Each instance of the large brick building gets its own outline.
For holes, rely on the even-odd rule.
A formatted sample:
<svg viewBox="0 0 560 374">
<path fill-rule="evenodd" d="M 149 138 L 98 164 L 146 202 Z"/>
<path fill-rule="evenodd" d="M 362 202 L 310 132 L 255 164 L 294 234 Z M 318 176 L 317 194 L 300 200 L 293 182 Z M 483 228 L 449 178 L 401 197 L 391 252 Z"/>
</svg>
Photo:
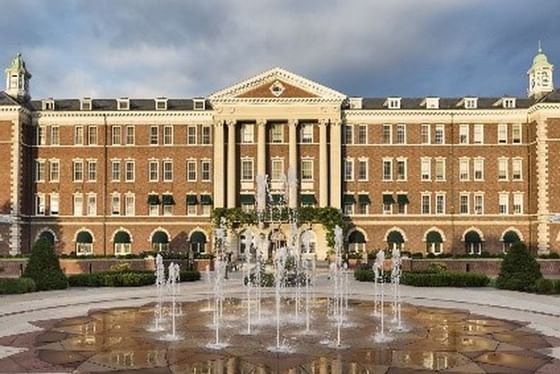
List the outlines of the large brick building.
<svg viewBox="0 0 560 374">
<path fill-rule="evenodd" d="M 31 77 L 20 54 L 6 70 L 6 92 L 0 92 L 0 167 L 5 176 L 0 181 L 0 254 L 26 253 L 40 236 L 52 241 L 59 252 L 85 254 L 124 254 L 164 248 L 212 251 L 211 210 L 217 207 L 252 209 L 255 203 L 255 180 L 258 175 L 269 174 L 272 193 L 281 189 L 282 175 L 289 169 L 297 171 L 300 186 L 289 195 L 288 206 L 311 204 L 342 209 L 353 227 L 346 236 L 350 247 L 370 250 L 398 245 L 413 252 L 500 252 L 515 240 L 524 240 L 539 254 L 560 249 L 560 197 L 560 152 L 560 92 L 554 91 L 551 65 L 540 48 L 529 71 L 528 97 L 397 98 L 353 98 L 277 67 L 206 97 L 187 99 L 110 99 L 30 100 L 29 81 Z M 314 249 L 320 258 L 326 251 L 325 233 L 320 225 L 302 226 L 301 231 L 310 230 Z M 286 236 L 284 223 L 249 229 L 265 233 L 277 241 Z M 241 227 L 229 236 L 231 248 L 237 253 L 243 233 Z"/>
</svg>

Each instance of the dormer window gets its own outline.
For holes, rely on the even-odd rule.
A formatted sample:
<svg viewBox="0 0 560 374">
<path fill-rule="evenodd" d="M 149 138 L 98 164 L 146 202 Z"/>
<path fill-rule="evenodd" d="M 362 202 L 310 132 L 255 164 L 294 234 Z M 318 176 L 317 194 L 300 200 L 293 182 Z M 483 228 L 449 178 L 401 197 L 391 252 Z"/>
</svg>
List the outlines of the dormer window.
<svg viewBox="0 0 560 374">
<path fill-rule="evenodd" d="M 425 104 L 427 109 L 439 109 L 439 100 L 441 100 L 437 97 L 430 97 L 425 99 Z"/>
<path fill-rule="evenodd" d="M 352 109 L 362 109 L 363 106 L 362 105 L 363 101 L 361 97 L 352 97 L 350 98 L 349 99 L 349 108 Z"/>
<path fill-rule="evenodd" d="M 49 99 L 42 100 L 42 110 L 46 111 L 50 111 L 55 110 L 55 102 L 53 99 L 49 98 Z"/>
<path fill-rule="evenodd" d="M 515 108 L 516 106 L 516 99 L 514 98 L 503 98 L 502 104 L 503 106 L 503 108 L 510 109 Z"/>
<path fill-rule="evenodd" d="M 205 110 L 205 99 L 203 98 L 196 98 L 194 99 L 193 100 L 193 106 L 194 110 Z"/>
<path fill-rule="evenodd" d="M 83 111 L 88 111 L 92 110 L 92 99 L 88 97 L 84 97 L 86 98 L 82 98 L 80 102 L 80 109 Z"/>
<path fill-rule="evenodd" d="M 477 104 L 478 98 L 470 97 L 466 98 L 464 98 L 464 108 L 467 109 L 477 109 Z"/>
<path fill-rule="evenodd" d="M 155 102 L 156 106 L 156 110 L 167 110 L 167 99 L 162 97 L 160 98 L 156 98 Z"/>
<path fill-rule="evenodd" d="M 391 97 L 387 98 L 386 104 L 389 109 L 400 109 L 401 107 L 401 98 L 399 97 Z"/>
<path fill-rule="evenodd" d="M 130 108 L 130 100 L 127 98 L 121 98 L 117 99 L 117 106 L 118 110 L 129 110 Z"/>
</svg>

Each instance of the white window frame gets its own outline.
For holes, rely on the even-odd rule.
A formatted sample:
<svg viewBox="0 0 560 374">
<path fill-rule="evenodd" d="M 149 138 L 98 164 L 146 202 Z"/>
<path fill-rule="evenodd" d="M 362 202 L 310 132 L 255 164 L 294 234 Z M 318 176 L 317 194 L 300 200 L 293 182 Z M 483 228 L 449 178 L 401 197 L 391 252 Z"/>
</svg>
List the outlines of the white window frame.
<svg viewBox="0 0 560 374">
<path fill-rule="evenodd" d="M 132 160 L 128 159 L 126 160 L 125 161 L 125 182 L 134 182 L 135 180 L 135 160 Z"/>
<path fill-rule="evenodd" d="M 58 159 L 52 159 L 50 160 L 49 161 L 49 182 L 56 183 L 60 182 L 60 160 Z"/>
<path fill-rule="evenodd" d="M 273 181 L 277 182 L 281 181 L 282 175 L 284 172 L 284 162 L 283 158 L 277 157 L 276 157 L 271 160 L 271 181 Z"/>
<path fill-rule="evenodd" d="M 241 181 L 246 182 L 252 182 L 254 179 L 254 158 L 250 158 L 246 157 L 248 158 L 242 158 L 241 161 L 241 174 L 240 172 Z"/>
<path fill-rule="evenodd" d="M 421 181 L 432 181 L 431 168 L 432 159 L 428 157 L 422 157 L 420 161 L 421 163 L 420 174 L 421 172 Z"/>
<path fill-rule="evenodd" d="M 46 215 L 46 197 L 44 193 L 36 193 L 35 196 L 35 215 L 42 216 Z"/>
<path fill-rule="evenodd" d="M 186 178 L 188 182 L 196 182 L 197 180 L 197 161 L 194 159 L 188 159 L 186 163 Z"/>
<path fill-rule="evenodd" d="M 385 181 L 392 181 L 393 179 L 393 159 L 391 158 L 384 158 L 382 161 L 382 180 Z M 389 165 L 389 174 L 386 174 L 386 165 Z"/>
<path fill-rule="evenodd" d="M 173 182 L 173 161 L 169 159 L 166 159 L 162 161 L 162 178 L 163 182 Z"/>
<path fill-rule="evenodd" d="M 463 215 L 467 215 L 470 214 L 470 194 L 468 193 L 460 193 L 459 198 L 459 214 Z M 464 206 L 466 207 L 466 211 L 462 211 L 463 205 L 463 198 L 467 199 L 466 200 L 466 204 Z"/>
<path fill-rule="evenodd" d="M 81 159 L 76 159 L 72 161 L 72 178 L 73 182 L 83 182 L 84 174 L 84 167 L 83 160 Z"/>
<path fill-rule="evenodd" d="M 368 144 L 368 126 L 364 124 L 360 124 L 362 125 L 358 125 L 357 141 L 356 144 L 358 144 L 363 145 Z"/>
<path fill-rule="evenodd" d="M 392 124 L 383 124 L 382 129 L 382 144 L 392 144 Z"/>
<path fill-rule="evenodd" d="M 473 159 L 473 180 L 476 181 L 484 181 L 485 177 L 484 164 L 484 158 L 483 158 L 478 157 Z M 481 174 L 479 175 L 476 174 Z"/>
<path fill-rule="evenodd" d="M 468 144 L 470 143 L 470 139 L 469 132 L 470 126 L 467 124 L 460 124 L 459 129 L 459 144 Z"/>
<path fill-rule="evenodd" d="M 508 215 L 509 213 L 509 193 L 507 192 L 500 192 L 498 195 L 498 214 L 503 215 Z"/>
<path fill-rule="evenodd" d="M 197 126 L 195 125 L 190 125 L 188 126 L 187 127 L 187 145 L 196 145 L 197 143 Z"/>
<path fill-rule="evenodd" d="M 360 181 L 368 181 L 369 177 L 369 159 L 367 158 L 360 158 L 359 160 L 358 158 L 357 176 L 357 180 Z"/>
<path fill-rule="evenodd" d="M 420 137 L 420 143 L 423 144 L 431 144 L 431 124 L 421 124 Z"/>
<path fill-rule="evenodd" d="M 59 195 L 57 192 L 53 192 L 49 194 L 49 215 L 54 216 L 58 216 L 60 212 L 60 204 Z"/>
<path fill-rule="evenodd" d="M 135 127 L 131 125 L 127 125 L 125 129 L 125 145 L 129 146 L 134 145 L 135 145 Z"/>
<path fill-rule="evenodd" d="M 473 196 L 473 214 L 478 215 L 484 215 L 484 193 L 482 192 L 475 192 Z M 480 200 L 480 205 L 479 207 L 476 200 Z"/>
<path fill-rule="evenodd" d="M 97 214 L 97 197 L 96 193 L 89 192 L 86 196 L 87 196 L 86 207 L 86 215 L 89 216 L 96 216 Z"/>
<path fill-rule="evenodd" d="M 497 126 L 497 143 L 500 144 L 507 144 L 508 142 L 508 125 L 504 123 L 499 123 Z"/>
<path fill-rule="evenodd" d="M 314 128 L 313 124 L 309 123 L 303 123 L 302 125 L 301 123 L 300 133 L 301 137 L 300 139 L 300 143 L 305 144 L 310 144 L 314 142 L 314 133 L 313 135 Z"/>
<path fill-rule="evenodd" d="M 201 128 L 201 144 L 204 145 L 208 145 L 212 144 L 212 127 L 207 125 L 203 125 Z"/>
<path fill-rule="evenodd" d="M 344 125 L 343 140 L 344 144 L 350 145 L 353 144 L 354 133 L 353 129 L 354 125 L 352 124 L 346 124 Z"/>
<path fill-rule="evenodd" d="M 93 159 L 90 159 L 86 160 L 86 178 L 87 182 L 96 182 L 97 172 L 97 160 Z"/>
<path fill-rule="evenodd" d="M 344 181 L 353 181 L 354 179 L 354 159 L 352 158 L 345 158 L 344 161 L 344 173 L 343 175 Z"/>
<path fill-rule="evenodd" d="M 430 215 L 431 213 L 431 193 L 423 192 L 425 193 L 421 193 L 420 206 L 420 214 L 425 215 Z M 428 203 L 427 206 L 427 210 L 425 210 L 426 206 L 424 203 L 426 198 Z"/>
<path fill-rule="evenodd" d="M 149 127 L 149 145 L 151 146 L 155 146 L 159 145 L 159 126 L 155 125 L 153 125 Z"/>
<path fill-rule="evenodd" d="M 523 136 L 522 135 L 522 125 L 519 123 L 515 123 L 517 124 L 512 124 L 512 144 L 521 144 Z"/>
<path fill-rule="evenodd" d="M 211 171 L 212 173 L 212 164 L 211 160 L 209 160 L 203 159 L 205 160 L 201 160 L 201 167 L 200 169 L 201 173 L 200 174 L 202 183 L 203 182 L 211 182 L 212 176 Z"/>
<path fill-rule="evenodd" d="M 56 146 L 60 145 L 60 127 L 58 126 L 51 126 L 50 129 L 50 133 L 51 145 Z"/>
<path fill-rule="evenodd" d="M 37 139 L 36 143 L 41 146 L 43 145 L 47 145 L 47 130 L 46 126 L 42 126 L 37 127 Z"/>
<path fill-rule="evenodd" d="M 154 159 L 150 159 L 152 160 L 148 160 L 148 181 L 151 182 L 158 182 L 159 180 L 159 161 Z M 155 168 L 151 168 L 154 166 L 155 164 Z"/>
<path fill-rule="evenodd" d="M 272 143 L 279 144 L 284 142 L 284 127 L 282 124 L 278 123 L 272 123 L 270 129 L 270 142 Z"/>
<path fill-rule="evenodd" d="M 308 182 L 312 182 L 314 179 L 314 160 L 311 158 L 302 158 L 301 163 L 301 177 L 302 181 Z M 306 173 L 309 171 L 311 173 Z"/>
<path fill-rule="evenodd" d="M 509 164 L 508 166 L 509 160 L 510 159 L 501 157 L 502 158 L 498 158 L 498 181 L 508 181 L 509 179 Z"/>
<path fill-rule="evenodd" d="M 120 146 L 122 143 L 122 129 L 120 125 L 115 125 L 111 126 L 111 145 L 116 146 Z"/>
<path fill-rule="evenodd" d="M 524 194 L 520 192 L 515 192 L 514 191 L 513 196 L 512 214 L 516 215 L 520 215 L 523 214 L 524 208 Z"/>
<path fill-rule="evenodd" d="M 445 215 L 446 211 L 446 194 L 441 192 L 437 192 L 435 195 L 435 209 L 434 213 L 437 215 Z M 442 202 L 442 205 L 438 204 Z"/>
<path fill-rule="evenodd" d="M 407 158 L 397 158 L 396 161 L 395 176 L 395 180 L 398 181 L 408 181 Z M 399 175 L 399 165 L 403 164 L 403 169 L 404 171 L 403 176 Z"/>
<path fill-rule="evenodd" d="M 407 144 L 407 136 L 406 125 L 404 124 L 397 124 L 396 126 L 395 143 L 393 144 Z"/>
<path fill-rule="evenodd" d="M 73 194 L 73 207 L 72 205 L 73 216 L 83 216 L 84 207 L 83 204 L 83 193 L 78 192 Z"/>
<path fill-rule="evenodd" d="M 435 159 L 435 165 L 434 180 L 437 182 L 445 182 L 446 180 L 446 158 L 438 157 L 436 158 Z M 439 164 L 441 163 L 443 175 L 438 175 L 438 164 Z"/>
<path fill-rule="evenodd" d="M 459 180 L 462 181 L 469 181 L 470 179 L 470 158 L 464 158 L 464 157 L 459 159 Z"/>
<path fill-rule="evenodd" d="M 434 140 L 434 144 L 438 144 L 443 145 L 441 144 L 446 144 L 445 139 L 445 125 L 441 124 L 436 124 L 435 127 L 435 133 Z"/>
<path fill-rule="evenodd" d="M 122 212 L 121 195 L 121 194 L 117 192 L 113 192 L 111 195 L 111 202 L 110 206 L 111 210 L 111 216 L 120 216 Z"/>
<path fill-rule="evenodd" d="M 172 125 L 165 125 L 163 128 L 163 145 L 169 146 L 174 144 L 174 130 Z"/>
<path fill-rule="evenodd" d="M 512 158 L 512 165 L 511 180 L 514 181 L 522 181 L 523 179 L 523 159 L 518 157 L 514 157 L 516 158 Z M 518 168 L 518 174 L 517 172 L 516 168 L 517 170 Z"/>
<path fill-rule="evenodd" d="M 474 124 L 473 127 L 473 144 L 484 144 L 484 125 L 482 124 Z"/>
<path fill-rule="evenodd" d="M 131 192 L 127 192 L 125 195 L 125 206 L 124 215 L 127 216 L 135 216 L 135 194 Z"/>
<path fill-rule="evenodd" d="M 242 123 L 240 126 L 240 143 L 245 144 L 253 144 L 254 142 L 254 131 L 255 125 L 251 123 Z"/>
<path fill-rule="evenodd" d="M 111 161 L 111 182 L 120 182 L 121 178 L 121 160 L 119 159 L 114 159 L 112 160 Z"/>
<path fill-rule="evenodd" d="M 84 144 L 84 130 L 83 126 L 75 126 L 74 129 L 73 145 L 78 145 L 83 146 Z"/>
</svg>

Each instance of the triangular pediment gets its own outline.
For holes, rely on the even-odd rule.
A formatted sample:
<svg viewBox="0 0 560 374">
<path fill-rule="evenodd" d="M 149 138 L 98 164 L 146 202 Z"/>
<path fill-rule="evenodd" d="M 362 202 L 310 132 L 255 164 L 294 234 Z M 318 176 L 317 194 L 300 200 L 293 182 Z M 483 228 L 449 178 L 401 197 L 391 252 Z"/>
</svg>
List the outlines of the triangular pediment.
<svg viewBox="0 0 560 374">
<path fill-rule="evenodd" d="M 209 96 L 210 100 L 215 102 L 264 100 L 269 101 L 301 100 L 308 101 L 341 101 L 346 99 L 346 95 L 308 79 L 280 68 L 273 68 L 258 75 L 221 90 L 216 92 Z"/>
</svg>

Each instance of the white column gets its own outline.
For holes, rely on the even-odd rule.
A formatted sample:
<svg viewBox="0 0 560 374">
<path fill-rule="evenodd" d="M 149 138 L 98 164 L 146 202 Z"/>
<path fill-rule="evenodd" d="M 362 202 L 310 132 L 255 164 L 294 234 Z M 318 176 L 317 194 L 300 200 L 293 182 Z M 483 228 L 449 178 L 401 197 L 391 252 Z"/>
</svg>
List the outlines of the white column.
<svg viewBox="0 0 560 374">
<path fill-rule="evenodd" d="M 236 205 L 236 186 L 237 182 L 236 169 L 237 160 L 236 153 L 236 121 L 228 121 L 228 146 L 227 169 L 227 208 L 234 208 Z"/>
<path fill-rule="evenodd" d="M 298 176 L 297 143 L 297 120 L 292 120 L 288 122 L 289 134 L 289 169 L 292 170 L 295 175 Z M 295 188 L 291 190 L 290 189 L 289 202 L 288 206 L 291 208 L 297 208 L 297 198 L 298 192 L 297 188 Z"/>
<path fill-rule="evenodd" d="M 320 135 L 319 140 L 319 207 L 327 207 L 329 198 L 328 195 L 328 154 L 327 133 L 328 121 L 321 121 L 319 124 Z"/>
<path fill-rule="evenodd" d="M 223 208 L 225 205 L 224 196 L 225 198 L 224 188 L 225 174 L 224 151 L 224 126 L 222 120 L 214 124 L 214 163 L 213 168 L 214 194 L 214 208 Z"/>
<path fill-rule="evenodd" d="M 341 166 L 341 123 L 337 121 L 335 122 L 331 122 L 330 129 L 331 133 L 330 142 L 330 190 L 331 194 L 330 199 L 330 206 L 339 209 L 341 208 Z"/>
<path fill-rule="evenodd" d="M 257 175 L 266 175 L 266 120 L 257 121 Z"/>
</svg>

